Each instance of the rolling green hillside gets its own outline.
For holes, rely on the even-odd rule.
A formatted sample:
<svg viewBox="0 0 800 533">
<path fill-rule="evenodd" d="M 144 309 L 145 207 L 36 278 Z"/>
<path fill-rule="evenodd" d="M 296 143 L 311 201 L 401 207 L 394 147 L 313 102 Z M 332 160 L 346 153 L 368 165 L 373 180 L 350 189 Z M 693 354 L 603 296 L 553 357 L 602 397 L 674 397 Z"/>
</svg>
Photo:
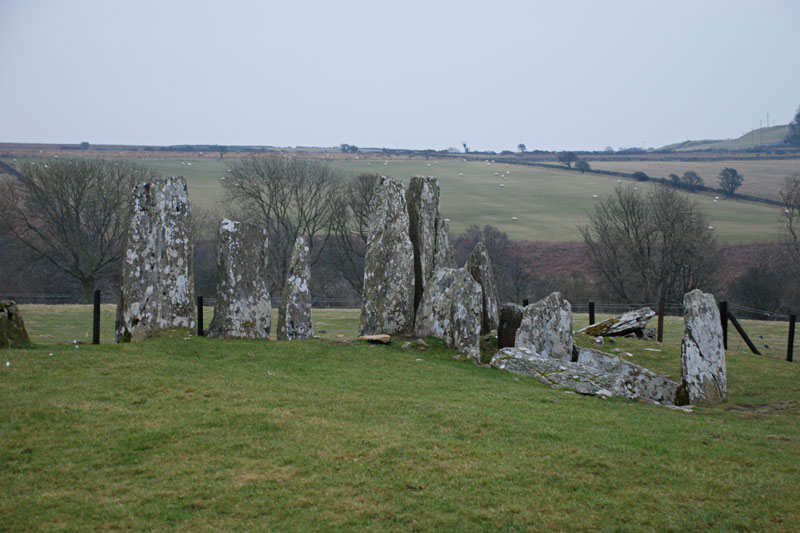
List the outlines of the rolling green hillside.
<svg viewBox="0 0 800 533">
<path fill-rule="evenodd" d="M 736 139 L 687 141 L 680 143 L 676 143 L 662 147 L 661 150 L 672 150 L 680 152 L 688 151 L 709 150 L 736 150 L 749 149 L 758 146 L 768 146 L 782 141 L 788 131 L 788 125 L 775 126 L 760 128 L 748 132 Z"/>
<path fill-rule="evenodd" d="M 580 241 L 578 226 L 587 222 L 587 215 L 599 197 L 609 194 L 617 184 L 618 178 L 525 166 L 455 160 L 362 159 L 333 160 L 334 166 L 347 173 L 377 173 L 393 176 L 407 182 L 411 175 L 435 175 L 440 181 L 442 215 L 451 219 L 451 230 L 455 236 L 471 225 L 493 225 L 508 233 L 512 238 L 539 241 Z M 712 219 L 712 225 L 723 242 L 736 243 L 758 242 L 777 238 L 779 230 L 777 207 L 721 199 L 715 203 L 712 196 L 692 194 Z M 184 175 L 187 179 L 190 197 L 199 206 L 211 207 L 222 198 L 221 178 L 225 176 L 228 162 L 224 160 L 140 160 L 166 175 Z M 650 185 L 622 179 L 623 183 L 630 183 L 646 190 Z"/>
</svg>

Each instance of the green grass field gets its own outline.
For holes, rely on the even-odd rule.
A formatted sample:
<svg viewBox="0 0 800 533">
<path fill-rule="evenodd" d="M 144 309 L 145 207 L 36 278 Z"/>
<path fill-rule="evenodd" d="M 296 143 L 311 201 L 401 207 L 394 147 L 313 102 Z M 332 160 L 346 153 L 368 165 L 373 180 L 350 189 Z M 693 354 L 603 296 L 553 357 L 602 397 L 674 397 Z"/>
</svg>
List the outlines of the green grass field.
<svg viewBox="0 0 800 533">
<path fill-rule="evenodd" d="M 587 217 L 598 197 L 609 194 L 617 184 L 617 178 L 500 163 L 468 162 L 457 160 L 391 159 L 374 158 L 333 161 L 334 166 L 348 173 L 377 173 L 393 176 L 407 182 L 411 175 L 430 175 L 438 177 L 441 188 L 441 209 L 443 216 L 451 219 L 451 232 L 456 236 L 473 224 L 496 226 L 513 238 L 537 241 L 577 241 L 581 239 L 578 226 L 587 222 Z M 708 214 L 721 241 L 728 243 L 750 243 L 776 239 L 779 235 L 778 208 L 759 204 L 721 200 L 715 204 L 711 195 L 692 195 Z M 149 165 L 165 175 L 180 174 L 187 178 L 190 197 L 197 206 L 210 207 L 223 198 L 219 179 L 225 176 L 229 162 L 217 159 L 169 160 L 141 159 L 140 163 Z M 650 185 L 634 184 L 646 190 Z"/>
<path fill-rule="evenodd" d="M 89 306 L 60 307 L 20 306 L 36 344 L 32 349 L 3 351 L 0 399 L 5 414 L 0 421 L 0 513 L 3 531 L 132 529 L 217 530 L 749 530 L 797 531 L 800 526 L 796 497 L 800 484 L 800 390 L 797 366 L 777 359 L 754 357 L 733 348 L 728 353 L 728 402 L 721 406 L 696 408 L 691 414 L 620 399 L 602 400 L 549 389 L 535 381 L 452 359 L 453 351 L 432 340 L 430 349 L 402 351 L 397 343 L 375 346 L 354 341 L 357 311 L 333 311 L 327 320 L 342 327 L 332 338 L 297 342 L 220 341 L 177 333 L 129 345 L 70 346 L 83 330 Z M 680 319 L 668 319 L 669 338 L 662 344 L 626 339 L 615 345 L 634 353 L 633 360 L 673 374 L 679 366 L 675 335 Z"/>
<path fill-rule="evenodd" d="M 745 150 L 754 148 L 761 145 L 766 146 L 781 142 L 786 136 L 788 132 L 788 125 L 780 125 L 776 126 L 758 128 L 744 134 L 738 138 L 725 140 L 691 141 L 669 145 L 662 148 L 675 150 L 679 152 L 685 151 L 708 150 Z"/>
</svg>

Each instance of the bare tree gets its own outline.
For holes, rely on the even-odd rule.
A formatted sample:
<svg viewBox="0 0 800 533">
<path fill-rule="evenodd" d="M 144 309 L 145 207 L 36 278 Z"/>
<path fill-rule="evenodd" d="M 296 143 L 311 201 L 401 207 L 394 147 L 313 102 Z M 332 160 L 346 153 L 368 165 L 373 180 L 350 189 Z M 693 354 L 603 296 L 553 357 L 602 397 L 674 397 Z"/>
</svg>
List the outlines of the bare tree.
<svg viewBox="0 0 800 533">
<path fill-rule="evenodd" d="M 785 224 L 787 247 L 796 260 L 798 265 L 800 265 L 800 172 L 796 172 L 791 175 L 786 177 L 784 185 L 781 190 L 780 193 L 784 206 L 782 217 Z"/>
<path fill-rule="evenodd" d="M 612 194 L 597 204 L 588 224 L 581 229 L 590 257 L 595 267 L 610 285 L 614 294 L 626 301 L 655 301 L 662 296 L 666 300 L 677 300 L 690 290 L 701 287 L 711 291 L 715 288 L 719 262 L 716 239 L 706 217 L 695 202 L 671 188 L 663 186 L 655 186 L 646 198 L 632 187 L 617 186 Z"/>
<path fill-rule="evenodd" d="M 332 214 L 332 226 L 333 242 L 329 243 L 332 248 L 330 256 L 331 265 L 357 294 L 362 294 L 364 261 L 369 230 L 369 225 L 374 195 L 381 176 L 377 174 L 360 174 L 346 183 L 335 199 L 336 204 Z"/>
<path fill-rule="evenodd" d="M 719 184 L 728 196 L 733 196 L 737 188 L 741 186 L 744 178 L 740 175 L 736 169 L 728 167 L 725 167 L 718 176 Z"/>
<path fill-rule="evenodd" d="M 10 177 L 0 181 L 0 223 L 12 237 L 32 252 L 34 257 L 49 263 L 80 283 L 83 301 L 87 304 L 98 279 L 118 278 L 130 216 L 132 187 L 135 183 L 155 177 L 152 171 L 129 163 L 98 160 L 53 160 L 45 163 L 24 163 L 21 168 L 21 177 Z"/>
<path fill-rule="evenodd" d="M 329 235 L 334 210 L 337 204 L 334 200 L 337 196 L 341 181 L 337 172 L 326 162 L 299 159 L 278 154 L 249 156 L 233 164 L 223 184 L 227 200 L 239 206 L 247 218 L 267 229 L 269 238 L 269 267 L 271 272 L 270 289 L 274 294 L 281 287 L 287 275 L 293 245 L 298 235 L 307 237 L 311 246 L 311 264 L 316 263 Z"/>
</svg>

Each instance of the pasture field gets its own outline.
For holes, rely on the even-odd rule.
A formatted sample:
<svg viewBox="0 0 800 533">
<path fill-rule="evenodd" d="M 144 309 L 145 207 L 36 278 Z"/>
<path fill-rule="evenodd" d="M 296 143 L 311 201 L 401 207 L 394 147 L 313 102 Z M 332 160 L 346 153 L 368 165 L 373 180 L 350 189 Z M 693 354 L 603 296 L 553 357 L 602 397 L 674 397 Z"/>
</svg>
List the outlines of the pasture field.
<svg viewBox="0 0 800 533">
<path fill-rule="evenodd" d="M 449 159 L 444 160 L 360 158 L 331 161 L 333 166 L 347 173 L 375 173 L 393 176 L 407 183 L 411 175 L 432 175 L 439 179 L 441 190 L 441 209 L 443 216 L 451 219 L 451 234 L 457 235 L 473 224 L 496 226 L 515 239 L 554 242 L 575 242 L 581 240 L 578 226 L 588 222 L 587 217 L 598 197 L 609 194 L 617 184 L 618 178 L 501 163 L 471 162 Z M 779 236 L 779 208 L 761 204 L 721 200 L 714 204 L 712 195 L 693 194 L 694 198 L 708 215 L 721 241 L 727 243 L 747 243 L 774 240 Z M 136 161 L 149 166 L 166 175 L 181 175 L 186 176 L 190 197 L 195 204 L 210 209 L 223 198 L 220 178 L 225 177 L 229 160 L 208 159 L 174 160 L 143 159 Z M 633 183 L 645 191 L 652 185 L 623 180 L 623 184 Z"/>
<path fill-rule="evenodd" d="M 226 530 L 734 530 L 798 531 L 800 523 L 796 497 L 800 484 L 800 374 L 797 365 L 732 349 L 728 352 L 728 400 L 724 405 L 695 407 L 692 414 L 620 399 L 601 400 L 550 389 L 533 380 L 455 360 L 453 351 L 432 339 L 428 349 L 401 350 L 398 340 L 387 346 L 356 342 L 352 330 L 343 338 L 288 342 L 224 341 L 172 333 L 135 344 L 73 347 L 69 323 L 90 311 L 88 305 L 50 310 L 37 306 L 20 306 L 36 344 L 31 349 L 3 351 L 0 398 L 5 414 L 0 420 L 0 509 L 4 531 L 129 529 Z M 679 366 L 677 345 L 672 334 L 663 344 L 625 339 L 620 343 L 636 362 L 674 373 Z M 330 320 L 354 326 L 357 310 L 331 312 Z M 56 321 L 68 343 L 41 334 Z M 668 318 L 668 331 L 674 332 L 681 319 Z"/>
<path fill-rule="evenodd" d="M 735 168 L 744 178 L 742 185 L 736 192 L 743 194 L 757 196 L 780 201 L 780 192 L 785 177 L 800 171 L 800 159 L 765 160 L 700 161 L 589 161 L 592 169 L 615 171 L 630 173 L 641 171 L 654 178 L 667 177 L 672 173 L 682 176 L 686 171 L 694 171 L 702 178 L 706 186 L 719 187 L 718 176 L 721 170 L 726 167 Z"/>
<path fill-rule="evenodd" d="M 776 126 L 764 127 L 752 130 L 735 139 L 721 140 L 693 141 L 689 141 L 681 143 L 676 143 L 663 147 L 663 149 L 671 149 L 681 152 L 686 151 L 709 150 L 749 150 L 761 145 L 766 146 L 781 142 L 786 136 L 788 132 L 788 125 L 780 125 Z"/>
</svg>

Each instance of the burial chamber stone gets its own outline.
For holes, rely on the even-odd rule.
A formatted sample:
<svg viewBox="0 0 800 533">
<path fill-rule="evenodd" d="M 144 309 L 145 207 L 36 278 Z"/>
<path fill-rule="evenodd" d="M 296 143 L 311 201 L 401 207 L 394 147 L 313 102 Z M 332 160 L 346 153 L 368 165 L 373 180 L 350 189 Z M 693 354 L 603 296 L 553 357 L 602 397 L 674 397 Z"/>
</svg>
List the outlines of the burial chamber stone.
<svg viewBox="0 0 800 533">
<path fill-rule="evenodd" d="M 127 250 L 123 258 L 120 295 L 116 318 L 116 342 L 138 341 L 146 338 L 161 330 L 175 328 L 195 328 L 193 260 L 190 219 L 191 215 L 185 180 L 181 177 L 170 177 L 134 186 L 133 194 L 133 211 L 127 238 Z"/>
<path fill-rule="evenodd" d="M 409 218 L 403 186 L 400 182 L 392 178 L 384 177 L 377 187 L 372 201 L 369 231 L 365 261 L 360 328 L 360 335 L 408 333 L 414 328 L 414 299 L 415 283 L 413 247 L 409 235 Z"/>
<path fill-rule="evenodd" d="M 684 295 L 684 321 L 685 329 L 681 347 L 681 380 L 677 403 L 682 404 L 702 402 L 712 404 L 725 402 L 726 393 L 726 363 L 721 324 L 718 306 L 713 296 L 696 289 Z"/>
<path fill-rule="evenodd" d="M 268 243 L 267 231 L 249 223 L 223 219 L 220 225 L 217 261 L 217 292 L 213 318 L 207 333 L 207 337 L 228 338 L 268 339 L 271 325 L 271 303 L 266 278 L 268 259 L 267 251 Z"/>
<path fill-rule="evenodd" d="M 287 277 L 282 293 L 279 311 L 279 320 L 277 334 L 278 340 L 296 340 L 308 338 L 313 336 L 312 314 L 312 300 L 309 288 L 310 273 L 309 254 L 309 245 L 304 237 L 298 237 L 294 245 L 291 261 Z"/>
<path fill-rule="evenodd" d="M 482 302 L 481 335 L 486 334 L 493 330 L 498 328 L 499 317 L 498 304 L 498 294 L 491 262 L 486 247 L 482 242 L 478 242 L 470 254 L 467 259 L 465 268 L 469 271 L 472 276 L 480 285 L 482 289 Z"/>
<path fill-rule="evenodd" d="M 643 337 L 649 319 L 655 316 L 655 312 L 646 307 L 621 314 L 598 323 L 588 326 L 578 331 L 594 337 L 601 336 L 622 336 L 633 333 L 638 337 Z"/>
<path fill-rule="evenodd" d="M 456 268 L 454 253 L 449 237 L 449 220 L 439 217 L 437 220 L 437 226 L 436 245 L 434 255 L 434 271 L 439 268 Z"/>
<path fill-rule="evenodd" d="M 573 348 L 572 321 L 571 307 L 568 301 L 564 300 L 560 292 L 554 292 L 547 297 L 524 308 L 521 322 L 516 334 L 515 347 L 527 348 L 542 356 L 567 361 L 571 361 Z"/>
<path fill-rule="evenodd" d="M 481 287 L 472 277 L 466 269 L 441 268 L 437 270 L 434 276 L 426 286 L 417 315 L 415 330 L 417 336 L 422 337 L 430 335 L 444 340 L 448 346 L 455 347 L 465 354 L 468 358 L 477 364 L 481 364 L 480 355 Z"/>
<path fill-rule="evenodd" d="M 15 302 L 10 300 L 0 302 L 0 349 L 5 348 L 10 348 L 21 347 L 29 345 L 30 341 L 23 319 Z"/>
</svg>

